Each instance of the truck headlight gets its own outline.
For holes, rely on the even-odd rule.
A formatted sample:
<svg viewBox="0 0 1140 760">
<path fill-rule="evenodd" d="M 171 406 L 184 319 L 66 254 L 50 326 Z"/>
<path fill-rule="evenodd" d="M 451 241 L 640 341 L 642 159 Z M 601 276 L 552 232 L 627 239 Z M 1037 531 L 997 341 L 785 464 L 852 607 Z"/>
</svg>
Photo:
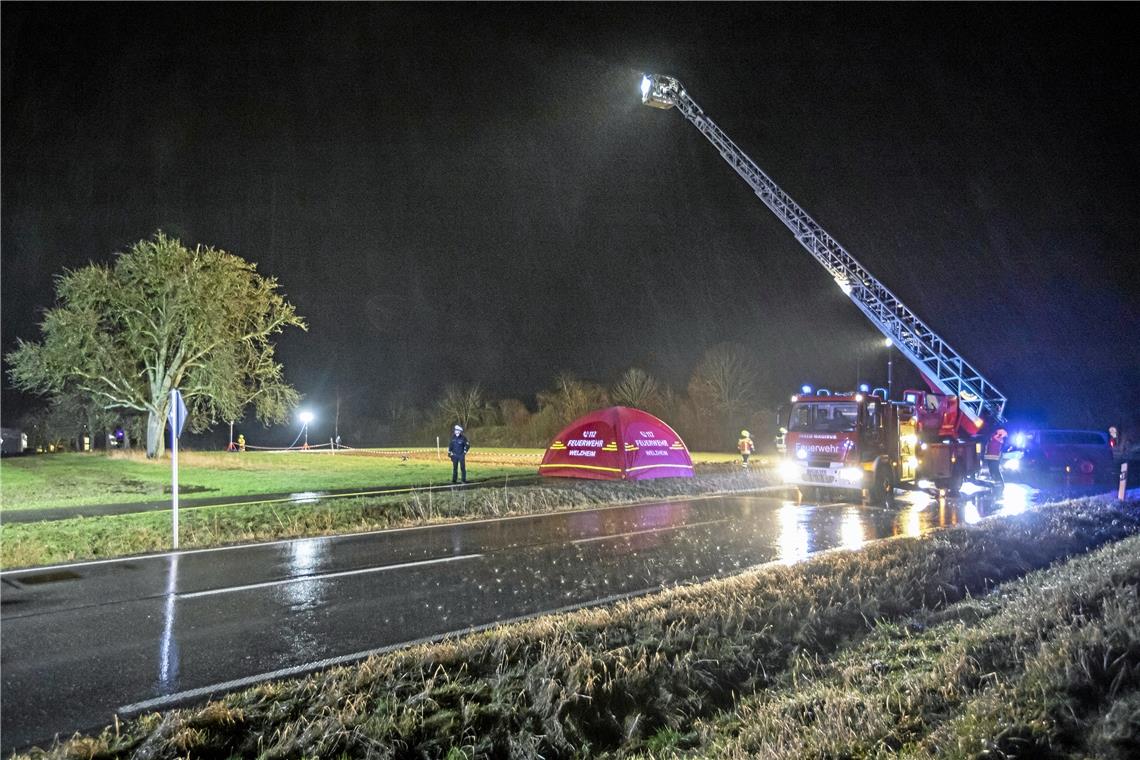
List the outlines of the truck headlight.
<svg viewBox="0 0 1140 760">
<path fill-rule="evenodd" d="M 840 478 L 846 482 L 855 483 L 861 482 L 863 478 L 863 472 L 861 468 L 855 467 L 846 467 L 841 470 L 839 474 Z"/>
<path fill-rule="evenodd" d="M 791 482 L 799 480 L 802 474 L 803 470 L 802 466 L 791 460 L 785 460 L 780 463 L 779 470 L 781 476 L 784 482 Z"/>
</svg>

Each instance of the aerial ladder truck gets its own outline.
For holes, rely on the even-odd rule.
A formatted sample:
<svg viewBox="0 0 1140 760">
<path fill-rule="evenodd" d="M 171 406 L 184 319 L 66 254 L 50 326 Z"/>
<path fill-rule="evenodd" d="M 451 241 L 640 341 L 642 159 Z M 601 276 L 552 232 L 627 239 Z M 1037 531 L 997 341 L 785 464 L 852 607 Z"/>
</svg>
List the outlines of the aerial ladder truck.
<svg viewBox="0 0 1140 760">
<path fill-rule="evenodd" d="M 890 497 L 895 486 L 928 482 L 954 492 L 978 471 L 982 453 L 978 438 L 984 426 L 1002 422 L 1007 398 L 851 255 L 766 174 L 700 109 L 676 78 L 648 73 L 641 81 L 642 103 L 658 109 L 676 108 L 712 145 L 832 278 L 858 308 L 917 369 L 931 390 L 907 390 L 900 401 L 886 398 L 887 393 L 805 391 L 792 397 L 785 438 L 786 457 L 780 467 L 788 485 L 863 490 L 877 500 Z"/>
</svg>

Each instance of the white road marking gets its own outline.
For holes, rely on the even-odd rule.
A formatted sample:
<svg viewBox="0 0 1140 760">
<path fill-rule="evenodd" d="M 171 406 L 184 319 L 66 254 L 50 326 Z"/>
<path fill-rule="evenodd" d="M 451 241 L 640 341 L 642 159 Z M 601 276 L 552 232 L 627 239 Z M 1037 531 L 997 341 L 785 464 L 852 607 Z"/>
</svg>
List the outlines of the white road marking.
<svg viewBox="0 0 1140 760">
<path fill-rule="evenodd" d="M 339 665 L 362 660 L 368 657 L 422 644 L 434 643 L 449 638 L 462 636 L 525 621 L 538 617 L 564 613 L 613 603 L 650 594 L 662 590 L 661 585 L 565 606 L 455 630 L 346 655 L 338 656 L 175 693 L 118 707 L 115 712 L 122 717 L 151 711 L 182 702 L 196 700 L 215 694 L 230 692 L 266 681 L 297 676 Z"/>
<path fill-rule="evenodd" d="M 610 534 L 574 540 L 569 543 L 573 544 L 578 544 L 652 533 L 680 530 L 688 528 L 706 525 L 727 522 L 727 518 L 722 519 L 698 522 L 666 527 L 641 530 L 615 534 Z"/>
<path fill-rule="evenodd" d="M 304 582 L 321 581 L 333 578 L 365 574 L 465 560 L 481 557 L 483 554 L 469 554 L 428 560 L 364 568 L 359 569 L 301 576 L 266 582 L 177 594 L 178 599 L 188 599 L 278 586 Z"/>
</svg>

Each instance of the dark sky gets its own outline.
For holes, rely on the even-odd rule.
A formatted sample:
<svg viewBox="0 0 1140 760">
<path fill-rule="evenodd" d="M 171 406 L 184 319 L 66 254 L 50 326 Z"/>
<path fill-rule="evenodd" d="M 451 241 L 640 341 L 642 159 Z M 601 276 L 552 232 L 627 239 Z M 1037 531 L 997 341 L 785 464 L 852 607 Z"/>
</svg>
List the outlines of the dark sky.
<svg viewBox="0 0 1140 760">
<path fill-rule="evenodd" d="M 702 351 L 722 340 L 747 345 L 788 393 L 803 382 L 851 387 L 859 349 L 865 379 L 883 381 L 885 357 L 868 322 L 692 126 L 678 114 L 642 107 L 638 87 L 642 70 L 676 75 L 709 115 L 816 220 L 1010 398 L 1009 415 L 1060 425 L 1127 424 L 1140 408 L 1140 146 L 1139 63 L 1127 5 L 631 4 L 452 5 L 355 4 L 4 4 L 2 8 L 2 292 L 4 352 L 20 337 L 33 339 L 59 270 L 101 260 L 158 230 L 240 254 L 274 277 L 312 327 L 278 342 L 288 379 L 317 406 L 330 403 L 337 387 L 356 414 L 380 414 L 395 393 L 428 402 L 448 382 L 482 382 L 493 395 L 532 398 L 561 369 L 606 383 L 635 364 L 682 388 Z M 4 377 L 6 419 L 27 405 Z"/>
</svg>

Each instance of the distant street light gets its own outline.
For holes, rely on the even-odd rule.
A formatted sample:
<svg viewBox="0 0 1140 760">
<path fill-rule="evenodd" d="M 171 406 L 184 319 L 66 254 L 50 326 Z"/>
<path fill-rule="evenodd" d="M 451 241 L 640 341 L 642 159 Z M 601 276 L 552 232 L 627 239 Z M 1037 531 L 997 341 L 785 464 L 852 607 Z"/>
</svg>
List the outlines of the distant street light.
<svg viewBox="0 0 1140 760">
<path fill-rule="evenodd" d="M 856 357 L 856 386 L 862 388 L 863 379 L 861 373 L 861 359 L 864 352 L 873 351 L 872 345 L 886 347 L 888 354 L 888 378 L 887 399 L 889 400 L 893 394 L 893 351 L 892 353 L 893 342 L 891 338 L 885 336 L 880 344 L 878 341 L 873 344 L 867 343 L 857 343 L 854 353 Z"/>
<path fill-rule="evenodd" d="M 884 339 L 884 345 L 887 349 L 888 353 L 888 391 L 887 396 L 888 400 L 892 398 L 893 394 L 893 350 L 892 352 L 893 342 L 889 337 Z"/>
<path fill-rule="evenodd" d="M 308 449 L 308 429 L 310 424 L 314 419 L 314 415 L 311 411 L 305 410 L 298 413 L 298 418 L 303 426 L 302 432 L 304 433 L 304 448 Z"/>
</svg>

